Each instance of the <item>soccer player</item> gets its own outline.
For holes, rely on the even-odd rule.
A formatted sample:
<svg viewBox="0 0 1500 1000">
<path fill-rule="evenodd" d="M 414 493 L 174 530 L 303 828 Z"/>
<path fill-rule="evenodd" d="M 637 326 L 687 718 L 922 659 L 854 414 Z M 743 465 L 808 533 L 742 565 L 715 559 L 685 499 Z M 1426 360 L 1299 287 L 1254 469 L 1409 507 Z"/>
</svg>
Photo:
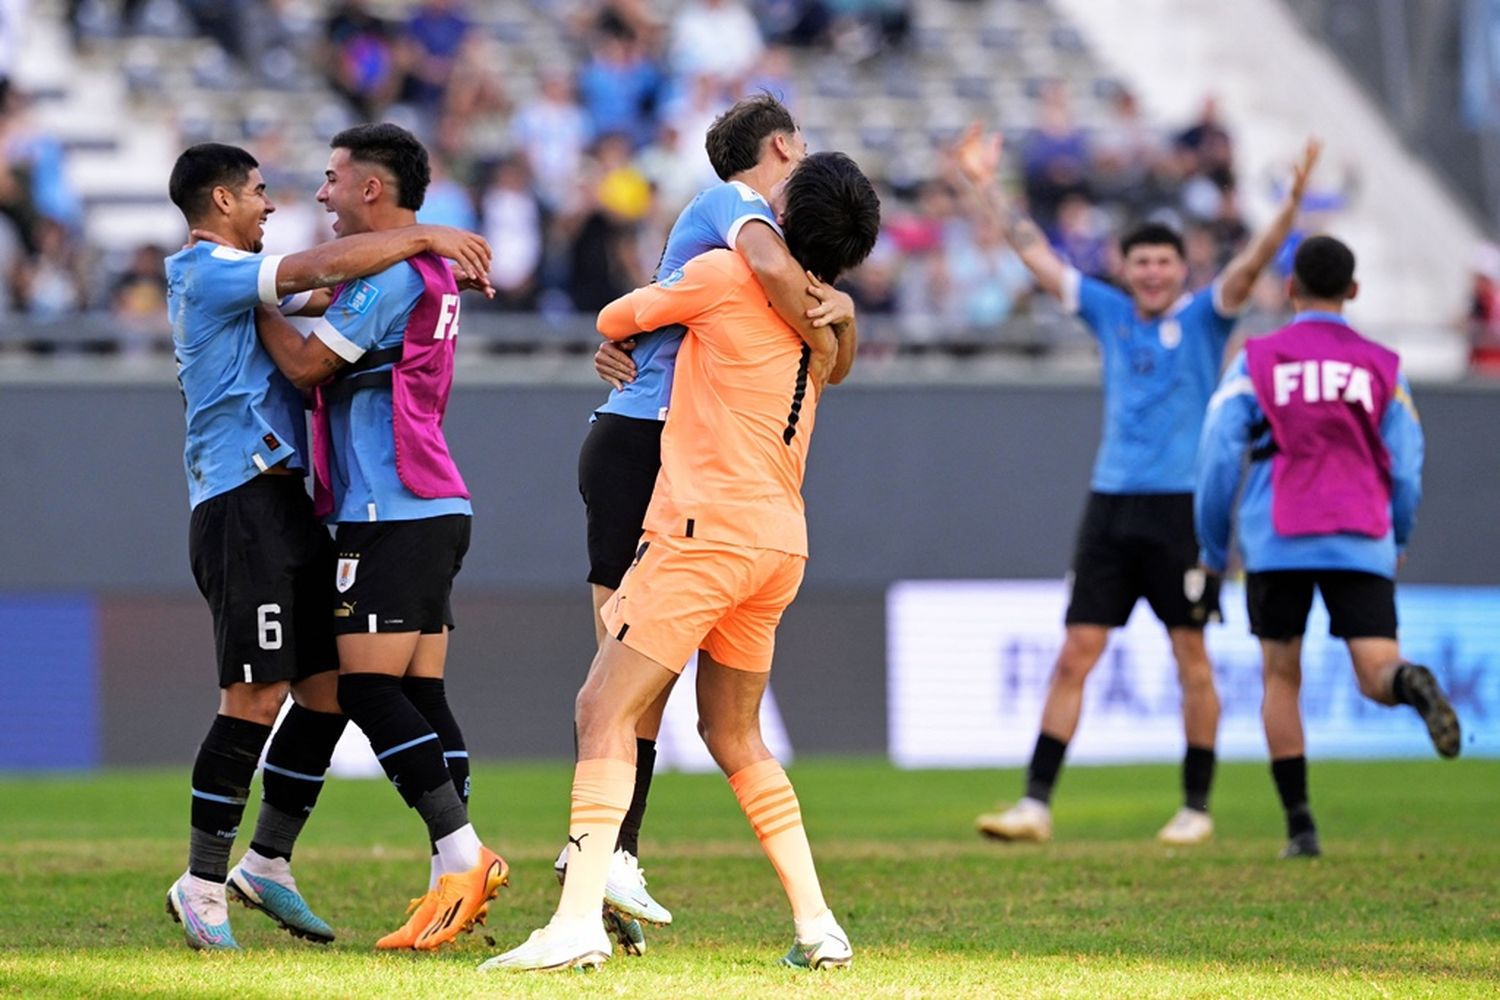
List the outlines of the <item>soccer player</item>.
<svg viewBox="0 0 1500 1000">
<path fill-rule="evenodd" d="M 1073 559 L 1064 641 L 1051 677 L 1023 797 L 1015 806 L 977 818 L 979 832 L 996 839 L 1046 842 L 1051 836 L 1050 798 L 1081 711 L 1084 683 L 1105 649 L 1111 629 L 1125 625 L 1138 599 L 1144 597 L 1168 631 L 1182 689 L 1186 750 L 1182 770 L 1184 804 L 1159 833 L 1159 840 L 1174 845 L 1197 844 L 1213 835 L 1208 801 L 1214 766 L 1219 704 L 1203 637 L 1204 624 L 1218 615 L 1217 583 L 1198 568 L 1192 513 L 1195 455 L 1204 413 L 1236 315 L 1248 299 L 1257 277 L 1288 236 L 1320 146 L 1310 140 L 1295 170 L 1290 189 L 1271 224 L 1232 260 L 1209 288 L 1192 295 L 1185 291 L 1187 272 L 1181 237 L 1167 226 L 1148 223 L 1132 230 L 1121 240 L 1124 291 L 1082 274 L 1059 259 L 1035 223 L 1008 202 L 995 180 L 1001 151 L 999 136 L 987 139 L 975 125 L 956 150 L 961 171 L 978 189 L 982 206 L 1001 220 L 1009 241 L 1042 289 L 1080 317 L 1098 339 L 1103 362 L 1104 429 Z"/>
<path fill-rule="evenodd" d="M 599 918 L 612 848 L 633 794 L 637 727 L 641 716 L 671 683 L 696 648 L 711 654 L 699 662 L 697 687 L 700 728 L 782 881 L 793 910 L 796 937 L 785 963 L 817 968 L 849 965 L 852 954 L 848 939 L 824 901 L 793 788 L 760 737 L 759 708 L 769 678 L 776 626 L 800 585 L 808 549 L 801 486 L 821 383 L 810 370 L 811 350 L 778 314 L 741 255 L 714 249 L 656 283 L 611 302 L 599 315 L 599 332 L 613 339 L 679 322 L 689 329 L 678 357 L 672 407 L 661 440 L 661 469 L 633 566 L 603 613 L 607 632 L 577 702 L 579 757 L 573 782 L 567 877 L 555 916 L 522 945 L 485 963 L 481 968 L 548 969 L 598 966 L 609 957 L 610 943 Z M 856 165 L 841 153 L 819 153 L 803 159 L 782 187 L 781 221 L 787 247 L 802 266 L 827 283 L 863 259 L 873 247 L 879 224 L 879 198 Z"/>
<path fill-rule="evenodd" d="M 334 932 L 306 906 L 289 869 L 293 845 L 321 790 L 324 773 L 345 723 L 336 698 L 335 649 L 329 624 L 334 560 L 328 534 L 314 516 L 301 480 L 309 467 L 301 393 L 279 374 L 256 338 L 253 308 L 292 296 L 288 309 L 304 306 L 310 290 L 387 267 L 407 256 L 431 250 L 460 259 L 468 273 L 486 273 L 490 248 L 480 237 L 443 227 L 415 226 L 283 256 L 260 253 L 265 220 L 274 210 L 255 158 L 238 147 L 209 143 L 188 148 L 174 164 L 168 192 L 199 240 L 166 260 L 169 311 L 186 417 L 185 463 L 191 508 L 190 553 L 194 577 L 213 614 L 221 693 L 218 713 L 199 750 L 193 771 L 188 869 L 168 891 L 167 907 L 193 948 L 237 949 L 228 920 L 225 891 L 269 915 L 294 935 L 327 942 Z M 228 861 L 256 766 L 289 688 L 295 700 L 267 753 L 262 806 L 250 849 L 231 874 Z"/>
<path fill-rule="evenodd" d="M 451 386 L 459 313 L 458 285 L 446 264 L 433 254 L 418 254 L 367 278 L 340 284 L 332 303 L 306 340 L 274 311 L 258 309 L 259 334 L 278 367 L 296 386 L 314 389 L 315 511 L 335 525 L 337 608 L 330 609 L 339 657 L 338 699 L 346 715 L 365 732 L 393 785 L 426 824 L 433 855 L 428 891 L 414 901 L 405 924 L 376 943 L 382 949 L 434 950 L 481 920 L 509 872 L 505 861 L 481 843 L 468 817 L 469 766 L 463 735 L 448 705 L 443 678 L 449 632 L 454 623 L 449 595 L 469 544 L 472 509 L 466 487 L 440 429 Z M 410 132 L 391 124 L 364 124 L 336 134 L 318 200 L 335 216 L 334 231 L 344 239 L 412 225 L 431 178 L 427 151 Z"/>
<path fill-rule="evenodd" d="M 1239 544 L 1246 571 L 1246 597 L 1252 633 L 1261 640 L 1265 686 L 1262 713 L 1274 781 L 1284 810 L 1288 837 L 1282 858 L 1319 856 L 1319 840 L 1308 803 L 1304 733 L 1299 708 L 1301 643 L 1315 587 L 1329 611 L 1331 634 L 1346 641 L 1362 694 L 1381 705 L 1410 704 L 1425 722 L 1436 751 L 1447 759 L 1460 753 L 1459 720 L 1428 668 L 1404 661 L 1398 644 L 1394 578 L 1419 505 L 1424 444 L 1418 417 L 1396 354 L 1358 334 L 1343 317 L 1344 304 L 1357 295 L 1354 255 L 1345 244 L 1327 235 L 1305 239 L 1296 252 L 1288 291 L 1297 312 L 1289 326 L 1251 342 L 1234 358 L 1210 404 L 1202 436 L 1194 514 L 1206 569 L 1216 574 L 1225 571 L 1236 495 Z"/>
<path fill-rule="evenodd" d="M 790 112 L 771 95 L 763 94 L 741 100 L 715 120 L 704 142 L 711 162 L 722 182 L 703 191 L 683 210 L 671 231 L 655 276 L 659 281 L 708 249 L 727 248 L 739 253 L 768 295 L 779 316 L 801 333 L 813 351 L 812 371 L 823 377 L 825 364 L 833 364 L 828 381 L 841 381 L 852 362 L 857 334 L 850 297 L 810 277 L 789 253 L 767 199 L 805 154 L 805 143 Z M 610 341 L 601 347 L 596 362 L 600 375 L 616 388 L 595 414 L 579 456 L 579 489 L 585 503 L 596 642 L 602 643 L 605 634 L 600 611 L 617 589 L 634 556 L 659 469 L 662 427 L 669 409 L 675 363 L 683 335 L 681 326 L 631 336 L 624 351 Z M 655 742 L 671 685 L 641 718 L 637 736 L 635 792 L 621 828 L 606 888 L 607 918 L 627 952 L 641 954 L 645 942 L 639 921 L 667 925 L 673 915 L 650 896 L 639 863 L 639 838 L 655 762 Z M 559 877 L 565 872 L 566 844 L 556 863 Z M 810 311 L 807 294 L 816 296 Z"/>
</svg>

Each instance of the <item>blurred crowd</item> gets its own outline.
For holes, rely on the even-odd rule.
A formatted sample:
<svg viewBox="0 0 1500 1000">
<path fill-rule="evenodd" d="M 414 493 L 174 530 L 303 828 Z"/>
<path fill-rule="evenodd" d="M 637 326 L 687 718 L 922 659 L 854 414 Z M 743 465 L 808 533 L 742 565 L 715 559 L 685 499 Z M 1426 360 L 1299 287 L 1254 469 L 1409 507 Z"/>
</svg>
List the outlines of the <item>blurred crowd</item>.
<svg viewBox="0 0 1500 1000">
<path fill-rule="evenodd" d="M 666 21 L 651 0 L 581 0 L 542 5 L 562 29 L 572 61 L 547 61 L 523 94 L 504 73 L 508 40 L 474 15 L 478 0 L 425 0 L 398 8 L 351 0 L 310 7 L 295 0 L 251 0 L 233 5 L 187 0 L 125 0 L 114 13 L 125 32 L 156 3 L 173 2 L 253 78 L 317 68 L 345 106 L 348 121 L 393 120 L 415 130 L 433 152 L 434 178 L 420 219 L 482 231 L 494 247 L 494 309 L 560 316 L 589 312 L 649 278 L 673 219 L 697 191 L 715 180 L 701 143 L 709 123 L 739 96 L 763 89 L 779 95 L 797 115 L 802 101 L 792 67 L 802 57 L 858 64 L 909 45 L 912 0 L 685 0 Z M 1084 272 L 1110 278 L 1118 265 L 1116 239 L 1124 226 L 1149 219 L 1169 222 L 1184 234 L 1192 286 L 1206 285 L 1248 237 L 1240 205 L 1247 185 L 1270 186 L 1278 179 L 1237 175 L 1233 135 L 1210 98 L 1192 121 L 1165 127 L 1146 118 L 1131 92 L 1119 87 L 1086 125 L 1078 120 L 1065 81 L 1043 81 L 1036 89 L 1032 126 L 1006 130 L 1007 178 L 1062 255 Z M 872 343 L 918 348 L 1001 345 L 1046 352 L 1065 328 L 995 226 L 971 222 L 952 166 L 939 155 L 927 175 L 884 182 L 884 232 L 870 260 L 844 283 L 879 334 Z M 65 183 L 61 145 L 31 124 L 22 95 L 9 87 L 0 118 L 0 310 L 46 319 L 92 309 L 110 311 L 130 328 L 160 322 L 165 313 L 160 246 L 102 259 L 83 242 L 80 202 Z M 268 250 L 296 250 L 331 235 L 304 177 L 276 170 L 291 140 L 272 123 L 247 145 L 261 158 L 279 207 L 268 228 Z M 1471 320 L 1495 353 L 1500 349 L 1500 254 L 1497 250 L 1493 279 Z M 1305 203 L 1307 226 L 1320 227 L 1354 194 L 1355 178 L 1343 176 Z M 1270 326 L 1286 307 L 1274 274 L 1258 289 L 1256 326 Z M 105 0 L 69 3 L 75 28 Z"/>
</svg>

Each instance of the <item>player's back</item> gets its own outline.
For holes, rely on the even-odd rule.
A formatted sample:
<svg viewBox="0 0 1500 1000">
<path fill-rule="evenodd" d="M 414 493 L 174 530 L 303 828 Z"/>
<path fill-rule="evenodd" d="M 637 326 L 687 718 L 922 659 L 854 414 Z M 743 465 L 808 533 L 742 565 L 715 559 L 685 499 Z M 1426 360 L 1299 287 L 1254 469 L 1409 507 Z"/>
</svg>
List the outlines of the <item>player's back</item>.
<svg viewBox="0 0 1500 1000">
<path fill-rule="evenodd" d="M 239 486 L 271 466 L 288 460 L 291 467 L 301 467 L 300 455 L 305 452 L 305 427 L 301 393 L 279 372 L 257 338 L 253 309 L 264 298 L 261 274 L 268 264 L 273 280 L 268 294 L 274 302 L 274 273 L 279 257 L 268 257 L 201 242 L 166 259 L 165 266 L 168 282 L 168 305 L 179 379 L 186 407 L 187 436 L 184 456 L 192 505 Z"/>
<path fill-rule="evenodd" d="M 742 256 L 732 251 L 715 249 L 658 284 L 667 296 L 678 283 L 696 286 L 683 291 L 700 296 L 701 306 L 687 322 L 689 333 L 679 354 L 672 410 L 662 438 L 662 468 L 645 528 L 806 555 L 807 547 L 804 507 L 801 490 L 818 392 L 809 378 L 810 353 L 797 334 L 778 317 Z"/>
</svg>

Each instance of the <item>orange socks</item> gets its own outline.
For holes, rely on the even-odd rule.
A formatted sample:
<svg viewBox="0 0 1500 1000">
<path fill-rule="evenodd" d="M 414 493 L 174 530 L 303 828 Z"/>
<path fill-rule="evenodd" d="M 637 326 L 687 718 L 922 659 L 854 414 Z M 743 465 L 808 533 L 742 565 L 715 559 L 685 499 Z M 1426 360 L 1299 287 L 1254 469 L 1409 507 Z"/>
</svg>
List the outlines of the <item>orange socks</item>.
<svg viewBox="0 0 1500 1000">
<path fill-rule="evenodd" d="M 601 758 L 577 762 L 572 790 L 567 872 L 557 913 L 561 917 L 598 916 L 602 904 L 609 867 L 621 823 L 632 799 L 636 774 L 634 765 L 620 760 Z"/>
<path fill-rule="evenodd" d="M 728 780 L 765 851 L 781 879 L 796 920 L 810 920 L 827 910 L 803 824 L 799 804 L 794 790 L 780 764 L 773 758 L 746 767 L 730 776 Z"/>
</svg>

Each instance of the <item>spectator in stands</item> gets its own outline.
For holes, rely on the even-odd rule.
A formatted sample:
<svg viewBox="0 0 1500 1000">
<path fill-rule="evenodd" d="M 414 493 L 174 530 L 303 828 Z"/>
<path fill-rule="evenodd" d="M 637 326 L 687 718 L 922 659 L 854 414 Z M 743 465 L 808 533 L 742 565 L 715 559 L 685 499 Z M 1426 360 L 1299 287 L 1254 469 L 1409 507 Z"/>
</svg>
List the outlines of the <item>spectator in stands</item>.
<svg viewBox="0 0 1500 1000">
<path fill-rule="evenodd" d="M 569 294 L 575 311 L 594 312 L 631 289 L 645 283 L 646 275 L 636 254 L 635 239 L 638 223 L 650 208 L 649 185 L 630 163 L 630 137 L 616 132 L 601 136 L 594 149 L 595 162 L 583 187 L 583 200 L 562 228 L 569 238 Z"/>
<path fill-rule="evenodd" d="M 494 306 L 507 311 L 531 311 L 537 307 L 540 273 L 543 256 L 543 209 L 532 191 L 526 160 L 518 155 L 501 159 L 494 168 L 482 199 L 483 234 L 493 249 L 490 279 L 495 291 Z"/>
<path fill-rule="evenodd" d="M 825 43 L 832 18 L 828 3 L 823 0 L 754 0 L 754 12 L 768 42 L 800 47 L 810 47 Z"/>
<path fill-rule="evenodd" d="M 1470 366 L 1474 372 L 1492 376 L 1500 375 L 1500 248 L 1492 243 L 1484 243 L 1476 248 L 1473 264 L 1469 314 L 1467 323 L 1470 349 Z"/>
<path fill-rule="evenodd" d="M 89 285 L 84 251 L 70 238 L 66 229 L 55 221 L 42 220 L 37 229 L 37 253 L 21 265 L 18 284 L 19 299 L 30 318 L 47 321 L 61 319 L 84 310 L 89 304 Z"/>
<path fill-rule="evenodd" d="M 149 348 L 151 338 L 169 331 L 167 307 L 167 285 L 163 263 L 166 253 L 162 247 L 148 244 L 139 247 L 133 252 L 126 268 L 115 280 L 110 292 L 110 310 L 120 329 L 125 353 L 138 355 Z M 307 244 L 298 244 L 304 250 Z"/>
<path fill-rule="evenodd" d="M 830 29 L 834 50 L 851 62 L 860 62 L 877 56 L 889 50 L 903 47 L 911 31 L 910 0 L 830 0 L 829 7 L 834 15 Z"/>
<path fill-rule="evenodd" d="M 977 333 L 991 333 L 1011 316 L 1025 302 L 1033 287 L 1030 274 L 1015 253 L 1005 242 L 1000 224 L 987 216 L 980 216 L 972 224 L 955 226 L 945 248 L 945 255 L 949 285 L 944 319 L 952 326 L 969 332 L 970 338 Z"/>
<path fill-rule="evenodd" d="M 1037 126 L 1027 134 L 1022 145 L 1022 153 L 1026 199 L 1037 223 L 1047 230 L 1055 226 L 1058 207 L 1069 194 L 1088 194 L 1087 173 L 1090 160 L 1088 142 L 1082 130 L 1075 124 L 1066 88 L 1062 82 L 1054 80 L 1045 84 L 1041 94 Z"/>
<path fill-rule="evenodd" d="M 688 0 L 673 17 L 669 50 L 669 63 L 674 74 L 680 78 L 710 76 L 722 84 L 736 83 L 749 75 L 761 57 L 764 45 L 759 26 L 749 9 L 739 0 Z"/>
<path fill-rule="evenodd" d="M 454 165 L 455 173 L 482 181 L 483 170 L 460 165 L 491 164 L 513 148 L 510 132 L 511 107 L 502 70 L 507 52 L 498 40 L 482 32 L 474 31 L 468 34 L 460 50 L 449 82 L 435 145 Z"/>
<path fill-rule="evenodd" d="M 1113 275 L 1115 262 L 1114 245 L 1106 220 L 1091 201 L 1079 194 L 1068 194 L 1059 205 L 1054 226 L 1047 233 L 1049 240 L 1062 258 L 1083 274 L 1108 280 Z"/>
<path fill-rule="evenodd" d="M 543 204 L 553 212 L 560 210 L 569 195 L 580 167 L 585 149 L 592 141 L 593 127 L 590 115 L 575 101 L 572 82 L 567 72 L 560 68 L 552 68 L 542 73 L 540 94 L 520 108 L 511 122 L 510 133 L 514 145 L 525 158 Z"/>
<path fill-rule="evenodd" d="M 634 147 L 644 146 L 654 134 L 658 112 L 666 80 L 659 66 L 646 51 L 635 29 L 617 18 L 605 18 L 589 60 L 578 74 L 578 88 L 582 102 L 591 119 L 593 134 L 619 133 L 629 136 Z"/>
<path fill-rule="evenodd" d="M 405 50 L 403 62 L 406 66 L 406 76 L 402 88 L 401 101 L 428 112 L 440 108 L 462 48 L 471 28 L 471 23 L 465 15 L 460 0 L 423 0 L 406 22 L 402 39 Z"/>
<path fill-rule="evenodd" d="M 1109 118 L 1092 135 L 1091 187 L 1099 201 L 1128 203 L 1135 200 L 1149 183 L 1153 167 L 1166 151 L 1165 138 L 1161 130 L 1146 120 L 1133 93 L 1122 86 L 1116 88 L 1110 103 Z"/>
<path fill-rule="evenodd" d="M 377 120 L 397 95 L 402 79 L 398 66 L 394 32 L 388 23 L 368 11 L 365 0 L 340 0 L 327 17 L 324 30 L 327 56 L 322 62 L 334 90 L 346 99 L 358 117 L 368 121 Z"/>
<path fill-rule="evenodd" d="M 418 222 L 449 226 L 471 232 L 478 229 L 478 215 L 473 197 L 468 189 L 450 175 L 441 157 L 429 153 L 429 160 L 431 177 L 422 206 L 417 215 Z"/>
<path fill-rule="evenodd" d="M 654 193 L 654 203 L 659 220 L 665 224 L 662 233 L 663 240 L 677 216 L 699 191 L 715 180 L 701 145 L 684 141 L 681 129 L 673 121 L 665 121 L 660 125 L 656 139 L 636 156 L 636 164 L 651 185 Z"/>
</svg>

